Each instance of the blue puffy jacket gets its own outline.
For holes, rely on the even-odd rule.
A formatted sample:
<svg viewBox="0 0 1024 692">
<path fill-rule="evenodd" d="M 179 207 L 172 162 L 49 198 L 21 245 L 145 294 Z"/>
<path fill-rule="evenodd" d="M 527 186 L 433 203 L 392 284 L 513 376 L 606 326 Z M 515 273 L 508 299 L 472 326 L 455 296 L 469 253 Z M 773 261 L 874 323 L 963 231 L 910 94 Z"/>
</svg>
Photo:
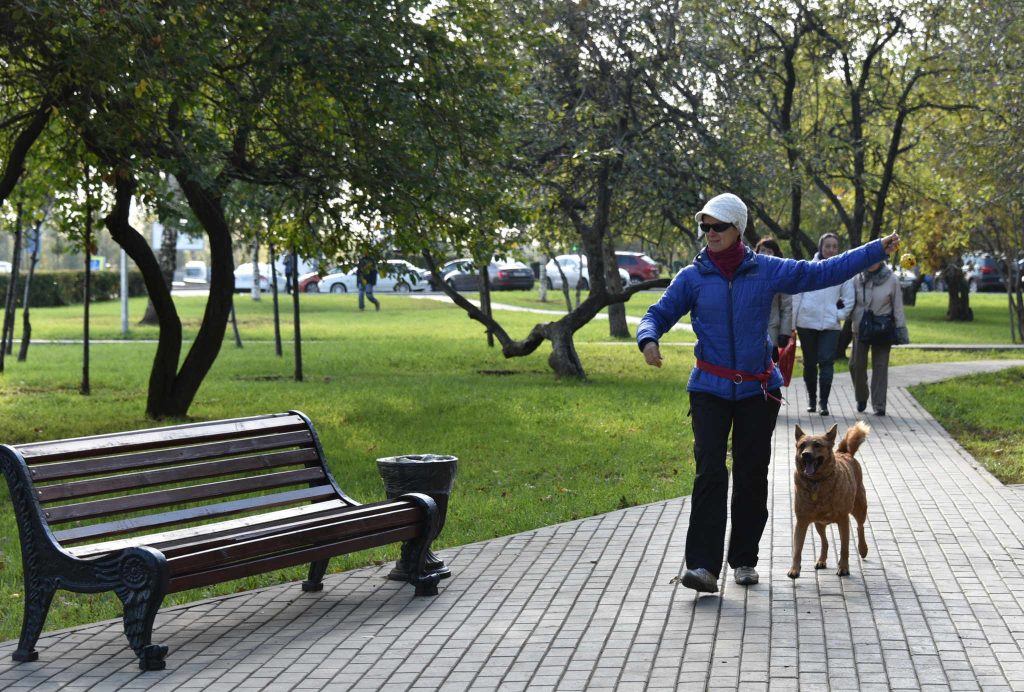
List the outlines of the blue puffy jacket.
<svg viewBox="0 0 1024 692">
<path fill-rule="evenodd" d="M 748 248 L 731 281 L 727 280 L 710 259 L 706 247 L 698 254 L 693 263 L 679 272 L 659 301 L 648 309 L 637 331 L 637 341 L 641 351 L 647 342 L 656 341 L 685 314 L 692 313 L 691 323 L 698 340 L 694 352 L 697 358 L 718 366 L 750 373 L 762 373 L 772 366 L 772 373 L 766 387 L 770 390 L 782 387 L 783 379 L 777 368 L 771 365 L 772 344 L 767 332 L 772 300 L 776 293 L 794 294 L 840 284 L 875 263 L 886 259 L 880 239 L 824 261 L 809 262 L 756 254 Z M 761 383 L 754 381 L 738 383 L 693 367 L 686 389 L 692 392 L 706 392 L 728 400 L 738 400 L 762 394 Z"/>
</svg>

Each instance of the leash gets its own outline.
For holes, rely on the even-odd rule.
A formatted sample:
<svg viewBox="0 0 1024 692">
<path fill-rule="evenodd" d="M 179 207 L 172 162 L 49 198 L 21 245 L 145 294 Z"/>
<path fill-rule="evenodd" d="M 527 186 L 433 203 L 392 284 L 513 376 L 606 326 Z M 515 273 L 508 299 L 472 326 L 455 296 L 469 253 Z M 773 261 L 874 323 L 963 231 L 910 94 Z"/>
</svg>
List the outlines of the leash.
<svg viewBox="0 0 1024 692">
<path fill-rule="evenodd" d="M 730 380 L 736 384 L 747 381 L 755 381 L 759 382 L 763 393 L 766 399 L 770 398 L 782 404 L 782 400 L 769 393 L 767 389 L 767 384 L 772 374 L 774 363 L 767 368 L 763 373 L 753 373 L 731 369 L 716 365 L 697 358 L 696 365 L 697 368 L 710 374 Z"/>
</svg>

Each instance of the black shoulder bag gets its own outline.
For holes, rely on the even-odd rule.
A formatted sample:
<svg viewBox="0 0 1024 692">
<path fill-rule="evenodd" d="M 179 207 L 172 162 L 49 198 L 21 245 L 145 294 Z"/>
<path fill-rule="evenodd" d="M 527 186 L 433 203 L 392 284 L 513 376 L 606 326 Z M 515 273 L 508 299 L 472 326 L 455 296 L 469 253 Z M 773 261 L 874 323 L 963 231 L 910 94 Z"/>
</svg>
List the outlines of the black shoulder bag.
<svg viewBox="0 0 1024 692">
<path fill-rule="evenodd" d="M 896 329 L 895 320 L 893 314 L 877 315 L 866 308 L 858 325 L 858 340 L 862 343 L 873 345 L 893 345 L 896 341 Z M 865 306 L 867 305 L 866 294 L 866 282 L 864 282 L 862 294 Z"/>
</svg>

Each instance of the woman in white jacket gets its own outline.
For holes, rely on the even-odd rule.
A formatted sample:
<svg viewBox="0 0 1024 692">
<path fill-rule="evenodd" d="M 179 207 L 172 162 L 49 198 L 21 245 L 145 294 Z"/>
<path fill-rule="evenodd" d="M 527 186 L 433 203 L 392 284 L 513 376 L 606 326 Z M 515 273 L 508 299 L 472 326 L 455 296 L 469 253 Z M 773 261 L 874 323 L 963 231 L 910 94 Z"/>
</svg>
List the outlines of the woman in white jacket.
<svg viewBox="0 0 1024 692">
<path fill-rule="evenodd" d="M 807 412 L 814 412 L 820 403 L 820 415 L 829 416 L 828 403 L 833 378 L 835 354 L 842 323 L 854 308 L 855 298 L 852 279 L 838 286 L 800 294 L 794 295 L 792 308 L 794 325 L 799 335 L 804 365 L 803 377 L 807 388 L 809 401 Z M 818 247 L 814 260 L 827 259 L 839 253 L 839 237 L 834 233 L 825 233 L 819 238 Z M 820 383 L 820 400 L 818 394 Z"/>
</svg>

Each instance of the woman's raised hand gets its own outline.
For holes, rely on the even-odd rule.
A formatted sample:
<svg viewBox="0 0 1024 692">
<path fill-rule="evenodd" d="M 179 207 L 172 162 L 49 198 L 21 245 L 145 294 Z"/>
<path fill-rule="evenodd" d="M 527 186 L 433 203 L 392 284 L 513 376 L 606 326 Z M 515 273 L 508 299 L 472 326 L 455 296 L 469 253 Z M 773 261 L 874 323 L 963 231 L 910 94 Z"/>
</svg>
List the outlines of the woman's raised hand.
<svg viewBox="0 0 1024 692">
<path fill-rule="evenodd" d="M 899 247 L 900 239 L 897 233 L 893 233 L 881 239 L 883 249 L 887 255 L 891 255 L 897 251 Z"/>
</svg>

